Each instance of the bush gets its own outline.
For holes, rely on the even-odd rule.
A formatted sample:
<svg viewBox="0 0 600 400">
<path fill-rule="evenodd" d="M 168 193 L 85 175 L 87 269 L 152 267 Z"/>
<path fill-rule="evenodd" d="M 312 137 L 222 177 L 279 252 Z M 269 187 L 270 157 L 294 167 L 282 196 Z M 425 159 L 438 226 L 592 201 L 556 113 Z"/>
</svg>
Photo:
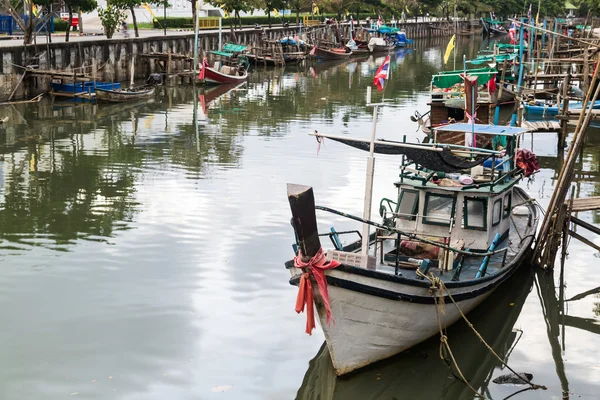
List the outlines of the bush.
<svg viewBox="0 0 600 400">
<path fill-rule="evenodd" d="M 167 29 L 193 29 L 193 19 L 190 17 L 167 17 Z M 268 26 L 268 16 L 245 16 L 240 18 L 242 26 L 252 26 L 256 24 L 263 26 Z M 228 18 L 222 18 L 222 27 L 228 27 L 234 24 L 235 19 L 231 16 Z M 326 13 L 314 17 L 322 21 L 326 18 L 337 18 L 337 14 L 331 13 L 324 14 Z M 277 16 L 271 15 L 271 24 L 280 24 L 284 21 L 281 15 Z M 291 25 L 296 23 L 296 16 L 293 12 L 291 15 L 286 15 L 285 20 Z M 162 18 L 157 18 L 158 22 L 154 21 L 154 28 L 162 29 L 164 21 Z M 367 18 L 368 14 L 360 15 L 361 21 L 363 21 Z M 376 20 L 377 16 L 370 15 L 371 20 Z M 210 17 L 207 19 L 218 20 L 218 17 Z M 304 13 L 300 13 L 300 20 L 302 20 Z M 346 16 L 342 15 L 343 19 Z"/>
<path fill-rule="evenodd" d="M 68 25 L 68 21 L 65 21 L 58 18 L 55 18 L 54 21 L 54 31 L 57 32 L 66 32 Z"/>
</svg>

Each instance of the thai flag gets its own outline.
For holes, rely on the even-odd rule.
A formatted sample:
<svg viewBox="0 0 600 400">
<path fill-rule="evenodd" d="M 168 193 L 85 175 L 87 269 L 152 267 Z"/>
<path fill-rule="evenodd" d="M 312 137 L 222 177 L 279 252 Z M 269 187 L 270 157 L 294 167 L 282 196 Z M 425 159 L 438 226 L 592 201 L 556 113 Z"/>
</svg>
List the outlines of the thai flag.
<svg viewBox="0 0 600 400">
<path fill-rule="evenodd" d="M 374 77 L 374 84 L 380 92 L 383 88 L 385 81 L 388 77 L 390 64 L 390 56 L 388 55 L 385 59 L 383 63 L 379 68 L 376 73 Z"/>
<path fill-rule="evenodd" d="M 532 14 L 532 5 L 531 2 L 528 10 L 527 15 L 529 22 L 531 22 L 532 17 L 531 12 Z"/>
</svg>

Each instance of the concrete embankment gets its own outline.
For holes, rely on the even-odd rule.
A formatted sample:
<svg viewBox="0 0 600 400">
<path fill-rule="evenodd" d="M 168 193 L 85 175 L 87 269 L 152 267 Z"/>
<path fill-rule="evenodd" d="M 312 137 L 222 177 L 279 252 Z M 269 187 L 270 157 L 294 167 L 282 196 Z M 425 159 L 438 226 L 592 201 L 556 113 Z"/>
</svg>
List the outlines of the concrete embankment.
<svg viewBox="0 0 600 400">
<path fill-rule="evenodd" d="M 132 55 L 146 55 L 158 53 L 193 56 L 194 33 L 182 33 L 177 35 L 155 36 L 125 39 L 121 38 L 108 39 L 102 38 L 90 40 L 41 44 L 6 46 L 0 47 L 0 101 L 23 99 L 32 97 L 50 90 L 52 79 L 63 78 L 66 82 L 74 76 L 91 76 L 92 66 L 96 67 L 98 80 L 111 81 L 126 81 L 130 79 L 131 61 Z M 287 36 L 308 35 L 314 39 L 327 38 L 332 35 L 331 27 L 323 25 L 299 28 L 294 26 L 260 30 L 246 29 L 234 32 L 237 43 L 256 47 L 264 39 L 276 39 Z M 135 58 L 135 78 L 146 78 L 150 73 L 159 72 L 163 69 L 175 73 L 190 69 L 191 63 L 183 57 L 172 57 L 168 66 L 149 56 Z M 448 24 L 439 22 L 429 23 L 415 23 L 399 24 L 399 28 L 405 29 L 408 38 L 418 38 L 447 36 Z M 219 48 L 219 33 L 214 31 L 199 33 L 199 50 L 200 60 L 204 53 Z M 230 30 L 222 30 L 222 44 L 232 40 Z M 344 25 L 341 29 L 347 38 L 349 25 Z M 27 68 L 28 72 L 23 76 Z"/>
</svg>

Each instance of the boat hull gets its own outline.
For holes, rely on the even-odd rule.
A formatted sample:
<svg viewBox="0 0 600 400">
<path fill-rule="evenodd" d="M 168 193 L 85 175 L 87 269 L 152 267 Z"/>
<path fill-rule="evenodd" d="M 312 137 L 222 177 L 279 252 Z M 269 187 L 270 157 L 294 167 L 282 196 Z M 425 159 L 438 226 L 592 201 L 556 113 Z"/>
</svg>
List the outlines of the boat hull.
<svg viewBox="0 0 600 400">
<path fill-rule="evenodd" d="M 102 102 L 118 103 L 134 101 L 144 99 L 151 98 L 154 94 L 155 88 L 150 88 L 145 90 L 133 91 L 108 90 L 96 88 L 96 100 Z"/>
<path fill-rule="evenodd" d="M 352 55 L 352 51 L 348 52 L 341 53 L 343 52 L 332 51 L 325 49 L 317 47 L 315 51 L 315 55 L 319 58 L 326 60 L 336 60 L 347 59 Z"/>
<path fill-rule="evenodd" d="M 120 89 L 120 83 L 116 82 L 96 82 L 90 81 L 88 82 L 80 82 L 67 84 L 61 83 L 52 82 L 52 90 L 55 92 L 78 93 L 94 93 L 96 89 L 115 90 Z"/>
<path fill-rule="evenodd" d="M 408 349 L 439 333 L 439 328 L 436 309 L 434 304 L 421 304 L 388 299 L 330 285 L 328 289 L 332 313 L 336 323 L 326 324 L 324 313 L 319 313 L 320 324 L 323 329 L 333 365 L 337 375 L 343 375 L 377 361 L 391 357 Z M 440 321 L 442 328 L 452 325 L 460 318 L 460 314 L 454 305 L 446 304 L 444 313 L 440 313 Z M 491 294 L 493 289 L 477 297 L 456 303 L 466 314 L 472 310 Z M 399 292 L 409 289 L 397 287 Z"/>
<path fill-rule="evenodd" d="M 554 106 L 547 107 L 540 105 L 536 105 L 524 104 L 524 107 L 528 114 L 529 115 L 539 115 L 554 116 L 558 115 L 559 111 L 558 107 Z M 575 103 L 569 103 L 569 110 L 581 110 L 583 105 L 580 101 Z M 592 109 L 600 109 L 600 99 L 594 103 Z"/>
<path fill-rule="evenodd" d="M 204 82 L 214 84 L 231 84 L 240 83 L 246 80 L 248 76 L 245 70 L 242 75 L 234 75 L 224 74 L 209 67 L 205 67 Z"/>
</svg>

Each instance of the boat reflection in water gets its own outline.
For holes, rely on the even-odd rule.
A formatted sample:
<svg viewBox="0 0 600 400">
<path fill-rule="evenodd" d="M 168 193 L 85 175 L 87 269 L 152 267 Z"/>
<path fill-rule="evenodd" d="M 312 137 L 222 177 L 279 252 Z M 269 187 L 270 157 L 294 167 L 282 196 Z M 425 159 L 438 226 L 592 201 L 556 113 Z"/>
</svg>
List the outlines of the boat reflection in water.
<svg viewBox="0 0 600 400">
<path fill-rule="evenodd" d="M 418 399 L 470 399 L 476 397 L 471 389 L 457 378 L 458 374 L 440 359 L 440 344 L 439 335 L 395 357 L 364 368 L 357 372 L 337 378 L 325 342 L 315 357 L 311 360 L 296 398 L 300 400 L 333 400 Z M 483 303 L 468 315 L 468 318 L 489 345 L 508 363 L 511 351 L 521 337 L 522 331 L 513 329 L 526 299 L 532 288 L 534 272 L 528 266 L 519 270 Z M 480 341 L 466 323 L 462 321 L 455 324 L 447 330 L 447 337 L 454 356 L 462 372 L 471 385 L 489 398 L 488 389 L 493 377 L 510 373 Z M 515 392 L 528 387 L 520 385 L 513 388 Z M 450 303 L 446 303 L 445 307 L 455 307 Z"/>
</svg>

